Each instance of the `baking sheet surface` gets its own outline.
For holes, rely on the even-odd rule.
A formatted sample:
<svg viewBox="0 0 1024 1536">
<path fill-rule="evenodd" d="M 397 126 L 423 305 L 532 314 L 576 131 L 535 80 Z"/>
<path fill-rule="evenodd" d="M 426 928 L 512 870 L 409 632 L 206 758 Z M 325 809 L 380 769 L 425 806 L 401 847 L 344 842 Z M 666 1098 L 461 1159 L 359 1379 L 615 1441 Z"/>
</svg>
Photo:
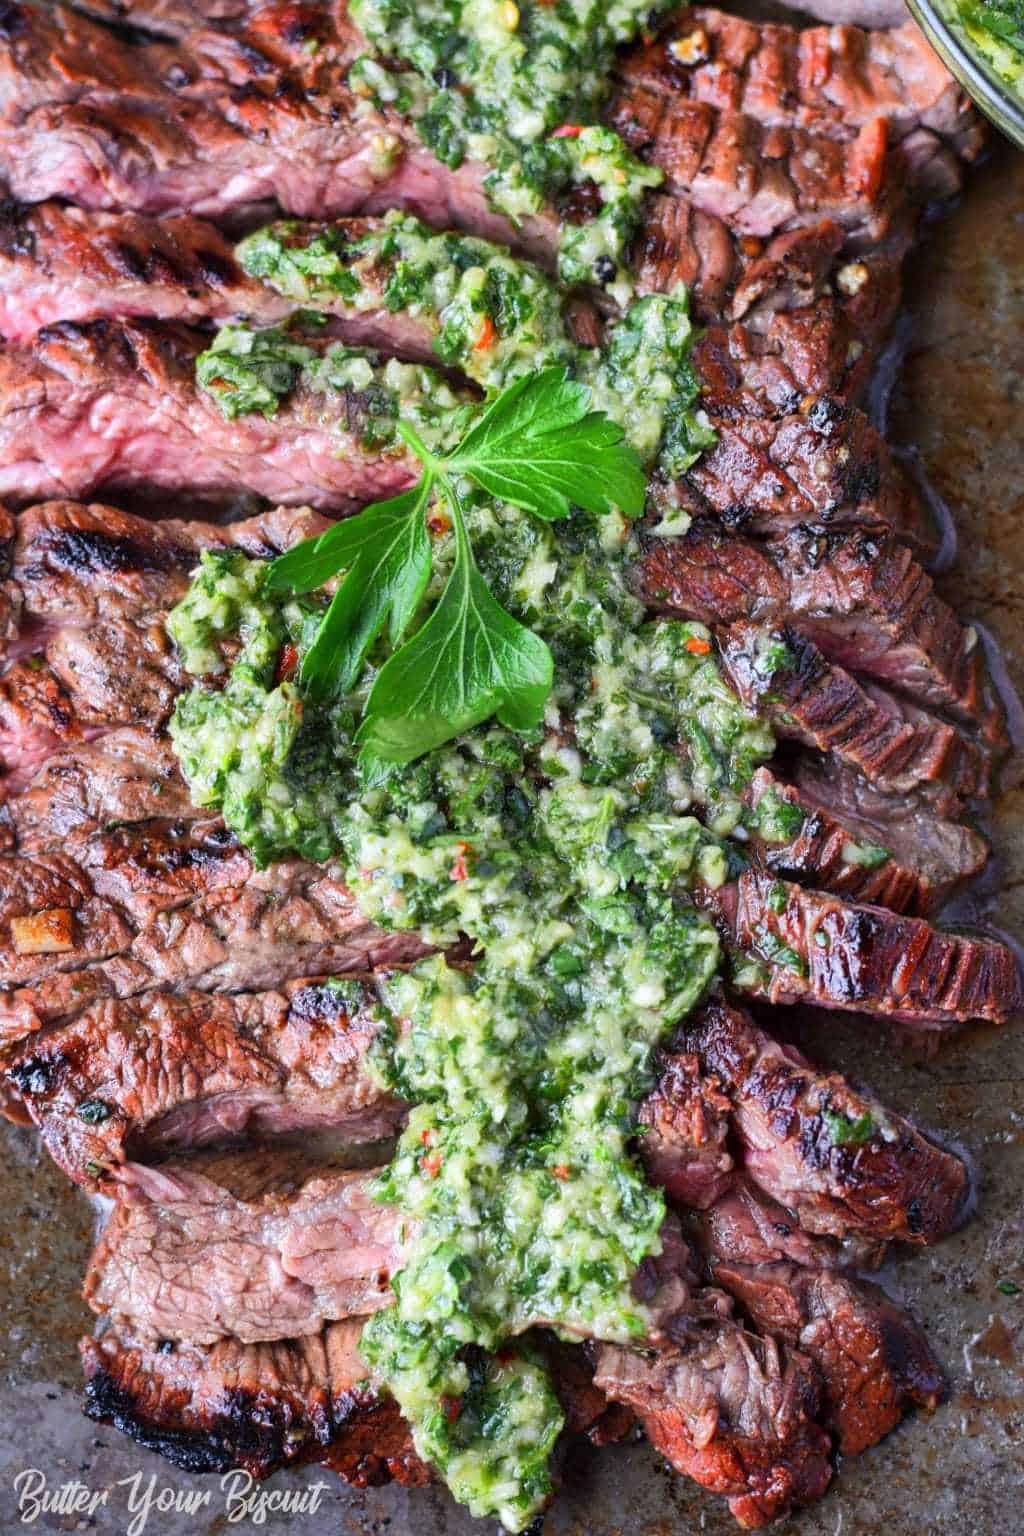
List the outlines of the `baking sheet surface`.
<svg viewBox="0 0 1024 1536">
<path fill-rule="evenodd" d="M 796 1536 L 1010 1536 L 1024 1531 L 1024 1030 L 1012 1028 L 966 1034 L 929 1062 L 901 1053 L 886 1033 L 869 1023 L 836 1016 L 791 1021 L 808 1053 L 866 1080 L 885 1100 L 967 1154 L 977 1172 L 976 1218 L 948 1241 L 892 1264 L 882 1278 L 922 1322 L 951 1379 L 950 1400 L 932 1417 L 911 1419 L 881 1447 L 842 1467 L 827 1498 L 776 1530 Z M 0 1235 L 0 1536 L 24 1530 L 127 1536 L 217 1536 L 232 1530 L 296 1536 L 479 1536 L 482 1529 L 439 1490 L 353 1492 L 319 1469 L 279 1476 L 264 1486 L 285 1508 L 247 1508 L 214 1478 L 191 1478 L 81 1416 L 76 1340 L 92 1323 L 77 1294 L 93 1228 L 93 1210 L 37 1149 L 32 1133 L 2 1125 L 5 1177 Z M 959 528 L 960 554 L 946 594 L 998 642 L 1015 687 L 1024 686 L 1024 157 L 1006 148 L 974 176 L 961 207 L 929 226 L 908 274 L 903 360 L 889 399 L 890 439 L 912 456 Z M 573 1452 L 544 1536 L 663 1536 L 686 1530 L 724 1536 L 737 1530 L 721 1499 L 701 1494 L 642 1445 Z M 1003 892 L 989 920 L 1024 942 L 1024 795 L 1019 788 L 1004 796 L 993 832 L 1002 858 Z M 64 1508 L 20 1508 L 14 1480 L 34 1468 Z M 102 1500 L 90 1513 L 61 1488 L 76 1482 Z M 1023 1293 L 1010 1298 L 996 1287 L 1015 1278 Z"/>
</svg>

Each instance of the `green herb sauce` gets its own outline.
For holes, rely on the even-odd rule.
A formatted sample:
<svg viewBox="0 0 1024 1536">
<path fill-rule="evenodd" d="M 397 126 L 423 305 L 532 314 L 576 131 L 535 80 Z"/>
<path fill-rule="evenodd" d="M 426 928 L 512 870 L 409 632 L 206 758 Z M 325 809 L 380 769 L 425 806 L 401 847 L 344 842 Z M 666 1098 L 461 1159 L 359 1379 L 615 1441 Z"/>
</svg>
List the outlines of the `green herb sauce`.
<svg viewBox="0 0 1024 1536">
<path fill-rule="evenodd" d="M 1004 80 L 1019 91 L 1024 87 L 1024 0 L 952 0 L 951 10 L 976 48 Z"/>
<path fill-rule="evenodd" d="M 562 223 L 558 274 L 567 283 L 596 282 L 628 294 L 631 286 L 623 265 L 624 253 L 638 224 L 644 191 L 660 183 L 662 174 L 634 158 L 616 134 L 598 125 L 614 49 L 638 36 L 651 12 L 646 0 L 564 0 L 551 4 L 528 0 L 353 0 L 353 17 L 379 58 L 400 59 L 410 64 L 413 78 L 391 76 L 372 59 L 357 60 L 349 77 L 353 89 L 370 100 L 411 113 L 425 146 L 453 169 L 469 157 L 491 167 L 484 186 L 494 207 L 516 223 L 586 182 L 597 186 L 602 198 L 601 210 L 584 224 Z"/>
<path fill-rule="evenodd" d="M 390 1306 L 364 1327 L 362 1353 L 412 1423 L 417 1445 L 471 1510 L 522 1530 L 549 1495 L 548 1456 L 563 1419 L 541 1359 L 507 1340 L 543 1320 L 564 1332 L 622 1341 L 644 1337 L 651 1320 L 631 1288 L 638 1263 L 659 1250 L 664 1205 L 630 1151 L 636 1099 L 648 1088 L 653 1047 L 701 998 L 720 966 L 719 937 L 690 896 L 695 882 L 717 887 L 743 864 L 735 842 L 744 788 L 775 743 L 727 686 L 702 625 L 648 619 L 629 589 L 638 536 L 621 515 L 579 513 L 552 525 L 465 486 L 464 515 L 478 567 L 498 602 L 551 647 L 556 677 L 542 726 L 518 733 L 487 723 L 407 765 L 361 778 L 352 741 L 365 698 L 389 648 L 380 641 L 352 694 L 316 703 L 302 692 L 293 663 L 309 649 L 327 599 L 271 593 L 265 564 L 232 552 L 207 555 L 167 625 L 185 665 L 201 682 L 180 697 L 170 730 L 195 803 L 217 808 L 261 864 L 294 853 L 330 864 L 348 883 L 364 916 L 388 930 L 414 929 L 441 948 L 468 934 L 477 956 L 469 972 L 436 957 L 381 984 L 383 1031 L 371 1070 L 415 1106 L 378 1195 L 404 1208 L 414 1236 Z M 575 360 L 602 405 L 616 413 L 648 465 L 666 453 L 678 465 L 700 450 L 684 296 L 635 304 L 603 353 Z M 428 604 L 454 559 L 453 532 L 437 518 Z M 424 280 L 425 304 L 437 309 L 436 274 Z M 510 371 L 526 363 L 513 344 L 506 357 Z"/>
</svg>

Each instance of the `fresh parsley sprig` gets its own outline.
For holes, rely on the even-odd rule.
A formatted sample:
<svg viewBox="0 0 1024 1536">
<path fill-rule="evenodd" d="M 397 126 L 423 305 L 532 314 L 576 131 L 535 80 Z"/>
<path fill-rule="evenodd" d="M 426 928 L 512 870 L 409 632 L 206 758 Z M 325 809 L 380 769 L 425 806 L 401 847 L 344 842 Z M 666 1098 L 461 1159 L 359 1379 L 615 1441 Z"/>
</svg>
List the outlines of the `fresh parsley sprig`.
<svg viewBox="0 0 1024 1536">
<path fill-rule="evenodd" d="M 364 765 L 408 762 L 492 716 L 512 729 L 526 729 L 540 722 L 554 673 L 548 645 L 505 611 L 493 597 L 474 559 L 459 482 L 467 479 L 491 495 L 550 521 L 567 516 L 572 503 L 597 514 L 616 507 L 629 517 L 640 516 L 646 483 L 641 464 L 619 427 L 601 412 L 590 409 L 590 389 L 570 379 L 565 369 L 554 367 L 516 381 L 489 405 L 450 455 L 436 456 L 405 421 L 397 431 L 424 467 L 418 485 L 300 544 L 271 563 L 268 579 L 270 590 L 307 593 L 345 572 L 302 664 L 300 679 L 310 696 L 319 700 L 349 690 L 360 676 L 370 647 L 386 626 L 393 651 L 374 681 L 357 736 Z M 433 564 L 425 513 L 435 494 L 443 497 L 451 514 L 455 551 L 451 572 L 435 608 L 411 638 L 401 643 L 424 597 Z"/>
</svg>

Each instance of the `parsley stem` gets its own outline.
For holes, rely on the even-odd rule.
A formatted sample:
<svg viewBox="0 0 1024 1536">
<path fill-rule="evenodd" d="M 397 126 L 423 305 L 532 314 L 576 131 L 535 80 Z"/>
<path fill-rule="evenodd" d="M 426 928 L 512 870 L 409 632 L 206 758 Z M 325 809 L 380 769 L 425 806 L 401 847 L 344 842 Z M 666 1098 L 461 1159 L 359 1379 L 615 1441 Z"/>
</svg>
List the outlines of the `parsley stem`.
<svg viewBox="0 0 1024 1536">
<path fill-rule="evenodd" d="M 399 419 L 396 424 L 398 434 L 403 439 L 423 465 L 427 475 L 432 482 L 445 462 L 435 456 L 409 422 L 405 419 Z"/>
</svg>

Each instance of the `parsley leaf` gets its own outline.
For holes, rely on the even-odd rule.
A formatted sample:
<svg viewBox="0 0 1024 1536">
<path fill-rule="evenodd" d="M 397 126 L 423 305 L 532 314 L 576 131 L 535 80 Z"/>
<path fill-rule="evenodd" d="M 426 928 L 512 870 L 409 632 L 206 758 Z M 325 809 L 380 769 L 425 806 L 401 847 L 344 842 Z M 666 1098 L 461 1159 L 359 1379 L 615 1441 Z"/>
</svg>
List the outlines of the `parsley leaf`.
<svg viewBox="0 0 1024 1536">
<path fill-rule="evenodd" d="M 525 730 L 540 723 L 553 678 L 553 661 L 546 643 L 499 607 L 474 559 L 456 477 L 469 479 L 491 494 L 549 520 L 568 515 L 570 501 L 595 513 L 617 507 L 629 517 L 642 513 L 646 481 L 638 458 L 609 417 L 590 409 L 591 392 L 557 366 L 515 382 L 488 406 L 453 453 L 441 458 L 432 453 L 407 422 L 398 422 L 399 433 L 424 465 L 423 477 L 411 490 L 303 542 L 273 562 L 267 579 L 270 590 L 305 593 L 346 572 L 302 662 L 300 678 L 310 696 L 321 699 L 353 687 L 371 646 L 387 623 L 393 652 L 374 681 L 357 738 L 366 772 L 386 763 L 406 763 L 493 715 L 510 729 Z M 456 558 L 441 597 L 420 630 L 400 644 L 424 597 L 432 567 L 425 513 L 434 492 L 442 494 L 452 510 Z"/>
<path fill-rule="evenodd" d="M 550 521 L 568 515 L 570 501 L 595 514 L 617 506 L 627 517 L 637 518 L 643 510 L 646 480 L 637 455 L 624 441 L 622 429 L 601 412 L 589 410 L 591 397 L 588 387 L 570 380 L 564 368 L 552 367 L 516 381 L 492 403 L 445 463 L 451 472 L 467 474 L 491 494 Z"/>
<path fill-rule="evenodd" d="M 475 562 L 458 497 L 452 499 L 456 545 L 455 564 L 437 606 L 421 629 L 385 663 L 373 686 L 356 740 L 365 754 L 364 762 L 381 761 L 404 764 L 495 714 L 502 724 L 521 731 L 540 722 L 553 679 L 553 659 L 545 642 L 516 621 L 495 601 Z"/>
<path fill-rule="evenodd" d="M 348 570 L 302 662 L 300 677 L 311 697 L 320 699 L 350 689 L 361 671 L 369 648 L 387 622 L 391 644 L 397 645 L 417 610 L 431 574 L 431 553 L 423 514 L 432 490 L 426 475 L 413 489 L 390 500 L 372 505 L 354 518 L 336 524 L 319 537 L 305 541 L 273 562 L 268 577 L 268 589 L 308 592 L 321 585 L 344 567 Z"/>
</svg>

